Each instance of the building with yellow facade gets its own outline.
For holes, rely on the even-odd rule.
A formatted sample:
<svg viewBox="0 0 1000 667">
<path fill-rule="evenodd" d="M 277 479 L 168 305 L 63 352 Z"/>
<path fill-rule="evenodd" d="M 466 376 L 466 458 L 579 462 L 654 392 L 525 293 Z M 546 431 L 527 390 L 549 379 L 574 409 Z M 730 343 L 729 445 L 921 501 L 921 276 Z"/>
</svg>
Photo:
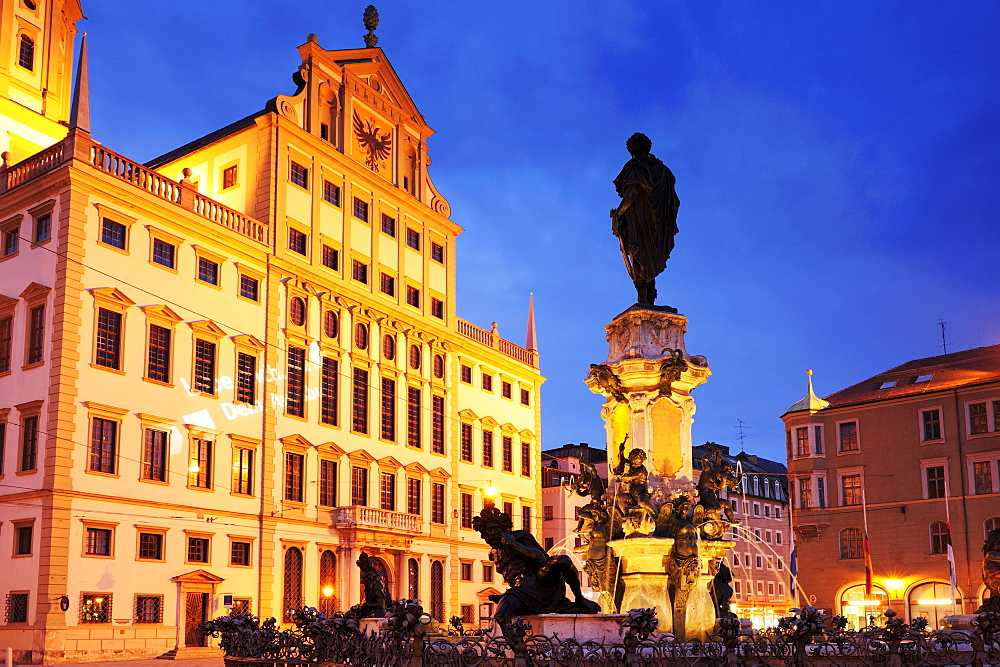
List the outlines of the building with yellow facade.
<svg viewBox="0 0 1000 667">
<path fill-rule="evenodd" d="M 455 239 L 461 230 L 427 172 L 430 130 L 370 32 L 366 49 L 326 50 L 313 37 L 299 48 L 298 90 L 269 101 L 263 110 L 142 165 L 90 138 L 85 49 L 70 107 L 73 34 L 81 12 L 78 0 L 1 0 L 0 66 L 5 158 L 0 178 L 0 544 L 5 566 L 0 642 L 26 662 L 102 659 L 115 655 L 197 654 L 208 643 L 195 626 L 234 607 L 277 618 L 303 603 L 331 612 L 362 601 L 356 559 L 366 551 L 386 574 L 393 597 L 419 598 L 434 617 L 473 620 L 490 611 L 485 596 L 500 584 L 471 520 L 486 503 L 496 502 L 526 528 L 540 527 L 538 353 L 456 317 Z"/>
</svg>

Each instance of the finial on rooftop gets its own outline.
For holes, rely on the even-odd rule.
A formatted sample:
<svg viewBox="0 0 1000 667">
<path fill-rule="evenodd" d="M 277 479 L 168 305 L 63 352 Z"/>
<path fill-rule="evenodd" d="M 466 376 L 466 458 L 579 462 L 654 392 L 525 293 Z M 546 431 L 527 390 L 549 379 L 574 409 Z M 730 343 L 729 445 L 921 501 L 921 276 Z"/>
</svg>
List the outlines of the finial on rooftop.
<svg viewBox="0 0 1000 667">
<path fill-rule="evenodd" d="M 528 322 L 527 326 L 526 349 L 536 352 L 538 351 L 537 342 L 537 334 L 535 320 L 534 304 L 533 293 L 529 293 L 529 298 Z"/>
<path fill-rule="evenodd" d="M 789 408 L 786 412 L 807 411 L 814 411 L 823 409 L 829 405 L 829 402 L 816 396 L 813 387 L 812 379 L 813 371 L 810 369 L 806 371 L 807 379 L 807 393 L 805 397 Z"/>
<path fill-rule="evenodd" d="M 69 123 L 70 129 L 77 129 L 90 134 L 90 103 L 87 46 L 87 33 L 84 32 L 81 42 L 75 85 L 72 96 Z"/>
<path fill-rule="evenodd" d="M 379 17 L 377 9 L 374 5 L 368 5 L 365 10 L 363 17 L 364 22 L 364 26 L 369 32 L 363 36 L 367 48 L 372 48 L 376 46 L 378 39 L 374 32 L 377 28 L 379 23 Z"/>
</svg>

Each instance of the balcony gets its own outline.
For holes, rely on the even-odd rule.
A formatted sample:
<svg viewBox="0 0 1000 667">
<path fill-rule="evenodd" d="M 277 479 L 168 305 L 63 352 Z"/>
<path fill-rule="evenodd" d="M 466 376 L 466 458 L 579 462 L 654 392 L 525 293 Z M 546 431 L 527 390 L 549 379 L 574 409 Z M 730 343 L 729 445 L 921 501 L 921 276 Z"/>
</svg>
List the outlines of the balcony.
<svg viewBox="0 0 1000 667">
<path fill-rule="evenodd" d="M 421 533 L 421 518 L 417 515 L 361 506 L 346 506 L 336 508 L 331 511 L 332 523 L 339 527 L 371 528 L 397 532 Z"/>
</svg>

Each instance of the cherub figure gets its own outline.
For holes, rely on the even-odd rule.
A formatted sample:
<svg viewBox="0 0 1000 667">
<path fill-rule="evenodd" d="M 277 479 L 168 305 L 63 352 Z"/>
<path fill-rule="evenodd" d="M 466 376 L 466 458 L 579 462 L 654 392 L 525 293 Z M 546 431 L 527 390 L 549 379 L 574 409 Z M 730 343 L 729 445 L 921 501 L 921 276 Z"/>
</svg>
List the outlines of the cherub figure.
<svg viewBox="0 0 1000 667">
<path fill-rule="evenodd" d="M 615 500 L 615 507 L 622 519 L 631 529 L 632 533 L 648 534 L 653 530 L 652 525 L 655 520 L 656 512 L 651 503 L 651 499 L 647 484 L 648 480 L 648 472 L 644 464 L 647 456 L 643 450 L 636 448 L 625 455 L 625 444 L 628 439 L 627 435 L 619 447 L 619 462 L 612 472 L 616 477 L 619 485 Z"/>
</svg>

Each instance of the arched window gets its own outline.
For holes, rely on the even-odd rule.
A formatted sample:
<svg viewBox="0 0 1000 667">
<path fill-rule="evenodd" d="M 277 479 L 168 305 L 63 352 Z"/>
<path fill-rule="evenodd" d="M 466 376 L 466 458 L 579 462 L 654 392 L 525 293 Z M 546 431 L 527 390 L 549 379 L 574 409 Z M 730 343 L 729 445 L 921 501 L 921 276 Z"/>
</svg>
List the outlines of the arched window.
<svg viewBox="0 0 1000 667">
<path fill-rule="evenodd" d="M 303 567 L 301 550 L 296 547 L 290 547 L 285 551 L 283 579 L 284 586 L 283 595 L 283 617 L 287 623 L 290 619 L 290 611 L 303 607 L 302 580 L 302 571 Z"/>
<path fill-rule="evenodd" d="M 430 612 L 432 617 L 440 621 L 444 618 L 445 614 L 444 605 L 444 581 L 443 564 L 439 561 L 433 561 L 431 568 L 431 607 Z"/>
<path fill-rule="evenodd" d="M 867 595 L 864 583 L 846 589 L 841 595 L 840 604 L 840 613 L 849 620 L 849 629 L 859 630 L 869 625 L 870 617 L 874 616 L 876 622 L 882 621 L 884 612 L 888 609 L 888 595 L 881 587 L 873 586 L 871 596 Z"/>
<path fill-rule="evenodd" d="M 756 474 L 753 478 L 753 495 L 760 496 L 759 484 L 759 480 Z"/>
<path fill-rule="evenodd" d="M 962 614 L 963 610 L 961 601 L 962 595 L 958 588 L 953 592 L 958 601 L 957 606 L 953 604 L 952 590 L 949 583 L 939 582 L 928 582 L 915 585 L 908 595 L 910 618 L 923 617 L 929 621 L 929 630 L 942 629 L 943 618 L 953 613 Z"/>
<path fill-rule="evenodd" d="M 319 611 L 329 616 L 335 611 L 336 605 L 336 554 L 331 550 L 324 550 L 321 555 L 320 562 L 319 584 L 320 588 Z"/>
<path fill-rule="evenodd" d="M 28 35 L 22 34 L 19 41 L 18 64 L 29 71 L 33 71 L 34 62 L 35 44 L 33 40 Z"/>
<path fill-rule="evenodd" d="M 930 554 L 946 554 L 949 541 L 949 533 L 946 522 L 941 521 L 936 521 L 931 523 L 929 528 L 930 534 Z"/>
<path fill-rule="evenodd" d="M 984 539 L 987 539 L 992 531 L 995 530 L 1000 529 L 1000 517 L 991 517 L 984 522 Z"/>
<path fill-rule="evenodd" d="M 840 559 L 861 559 L 863 556 L 863 535 L 861 530 L 857 528 L 845 528 L 840 533 Z"/>
<path fill-rule="evenodd" d="M 769 479 L 765 478 L 763 483 L 764 493 L 764 498 L 771 498 L 771 485 Z"/>
<path fill-rule="evenodd" d="M 419 599 L 419 564 L 416 559 L 410 558 L 408 561 L 408 582 L 407 595 L 408 599 L 414 600 Z"/>
</svg>

